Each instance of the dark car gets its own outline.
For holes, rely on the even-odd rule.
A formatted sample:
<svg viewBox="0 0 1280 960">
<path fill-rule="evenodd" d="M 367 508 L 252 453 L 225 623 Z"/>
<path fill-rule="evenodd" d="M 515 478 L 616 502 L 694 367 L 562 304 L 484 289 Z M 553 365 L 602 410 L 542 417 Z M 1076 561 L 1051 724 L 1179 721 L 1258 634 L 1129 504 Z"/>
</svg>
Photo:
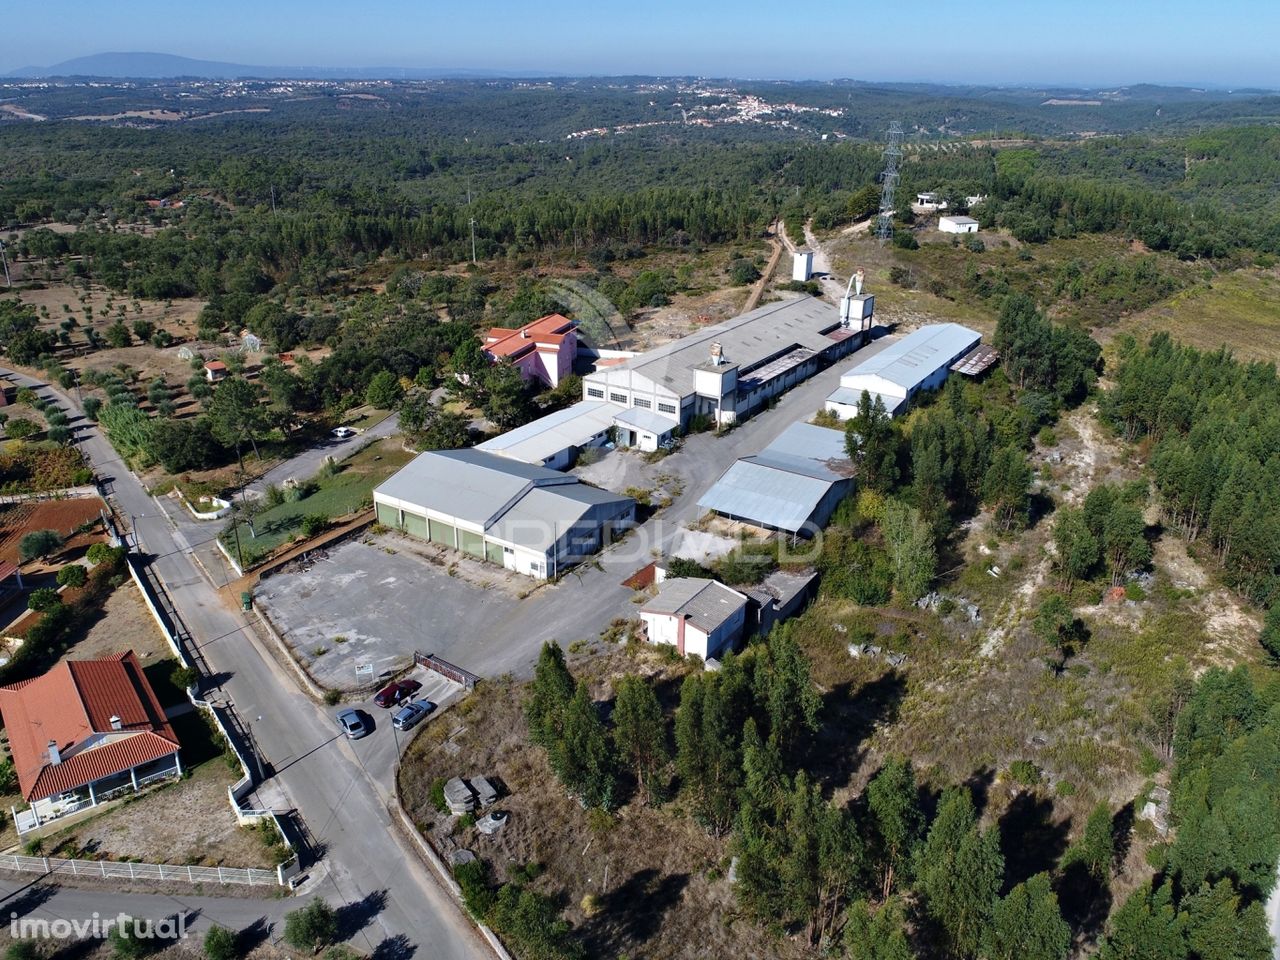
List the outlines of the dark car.
<svg viewBox="0 0 1280 960">
<path fill-rule="evenodd" d="M 360 739 L 370 732 L 370 726 L 356 709 L 346 709 L 339 713 L 336 718 L 348 738 L 352 740 Z"/>
<path fill-rule="evenodd" d="M 396 705 L 412 697 L 423 685 L 417 680 L 400 680 L 390 684 L 383 689 L 375 696 L 374 701 L 378 706 L 386 708 Z"/>
<path fill-rule="evenodd" d="M 435 709 L 435 705 L 429 701 L 411 701 L 401 708 L 394 716 L 392 722 L 395 727 L 400 730 L 409 730 Z"/>
</svg>

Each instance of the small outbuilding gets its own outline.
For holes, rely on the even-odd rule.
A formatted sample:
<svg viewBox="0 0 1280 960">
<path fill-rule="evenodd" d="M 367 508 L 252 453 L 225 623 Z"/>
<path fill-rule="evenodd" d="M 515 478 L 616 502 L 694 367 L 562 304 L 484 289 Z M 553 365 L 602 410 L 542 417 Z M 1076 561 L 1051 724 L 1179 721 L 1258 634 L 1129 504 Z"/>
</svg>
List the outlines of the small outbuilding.
<svg viewBox="0 0 1280 960">
<path fill-rule="evenodd" d="M 209 361 L 204 364 L 205 375 L 207 380 L 212 383 L 218 382 L 226 378 L 229 374 L 229 370 L 226 364 L 221 361 L 216 360 Z"/>
<path fill-rule="evenodd" d="M 673 645 L 681 655 L 696 654 L 705 661 L 719 657 L 742 638 L 746 624 L 747 596 L 716 581 L 704 578 L 674 578 L 663 582 L 656 597 L 641 608 L 640 617 L 645 626 L 649 643 Z"/>
<path fill-rule="evenodd" d="M 939 232 L 958 234 L 977 233 L 979 229 L 979 222 L 971 217 L 960 215 L 940 216 L 938 226 Z"/>
<path fill-rule="evenodd" d="M 793 270 L 792 281 L 805 283 L 811 279 L 813 271 L 813 252 L 806 249 L 797 249 L 793 256 Z"/>
</svg>

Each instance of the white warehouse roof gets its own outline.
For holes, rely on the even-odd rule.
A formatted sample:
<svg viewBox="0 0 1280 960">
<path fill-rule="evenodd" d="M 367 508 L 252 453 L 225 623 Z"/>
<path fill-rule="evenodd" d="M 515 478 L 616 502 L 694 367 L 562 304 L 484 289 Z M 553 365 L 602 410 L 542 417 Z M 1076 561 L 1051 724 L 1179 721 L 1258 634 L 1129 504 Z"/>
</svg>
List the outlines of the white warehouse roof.
<svg viewBox="0 0 1280 960">
<path fill-rule="evenodd" d="M 612 426 L 617 407 L 606 402 L 589 400 L 576 403 L 569 407 L 537 419 L 477 445 L 476 449 L 528 463 L 542 463 L 568 448 L 584 446 L 596 435 L 607 430 Z"/>
<path fill-rule="evenodd" d="M 975 331 L 955 323 L 944 323 L 922 327 L 847 371 L 841 378 L 841 386 L 857 388 L 856 377 L 875 376 L 901 387 L 909 393 L 941 368 L 949 366 L 954 359 L 965 354 L 981 340 L 981 335 Z"/>
</svg>

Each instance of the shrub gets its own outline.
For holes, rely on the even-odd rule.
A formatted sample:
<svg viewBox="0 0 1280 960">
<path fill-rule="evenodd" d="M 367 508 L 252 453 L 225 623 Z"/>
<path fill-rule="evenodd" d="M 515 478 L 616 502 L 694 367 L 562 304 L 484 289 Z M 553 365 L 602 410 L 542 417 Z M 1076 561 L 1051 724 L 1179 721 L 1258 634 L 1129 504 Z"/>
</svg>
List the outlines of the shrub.
<svg viewBox="0 0 1280 960">
<path fill-rule="evenodd" d="M 133 936 L 132 926 L 117 926 L 112 928 L 108 939 L 112 950 L 112 956 L 118 960 L 134 960 L 147 956 L 159 943 L 148 937 Z"/>
<path fill-rule="evenodd" d="M 61 586 L 67 586 L 73 588 L 83 587 L 87 579 L 87 570 L 80 564 L 70 564 L 60 569 L 55 580 Z"/>
<path fill-rule="evenodd" d="M 445 781 L 444 778 L 436 778 L 431 784 L 429 793 L 430 801 L 437 812 L 443 814 L 448 812 L 448 807 L 444 792 Z"/>
<path fill-rule="evenodd" d="M 331 688 L 325 691 L 323 698 L 325 703 L 330 706 L 335 706 L 341 701 L 342 695 L 340 690 Z"/>
<path fill-rule="evenodd" d="M 33 421 L 23 418 L 13 418 L 6 423 L 5 428 L 6 435 L 10 438 L 19 440 L 26 439 L 40 432 L 39 427 Z"/>
<path fill-rule="evenodd" d="M 1142 586 L 1136 581 L 1129 581 L 1125 587 L 1125 593 L 1126 599 L 1133 601 L 1141 601 L 1146 599 L 1146 593 Z"/>
<path fill-rule="evenodd" d="M 198 683 L 199 677 L 199 672 L 193 667 L 185 665 L 176 665 L 169 676 L 173 684 L 180 689 L 185 690 L 194 686 Z"/>
<path fill-rule="evenodd" d="M 203 943 L 204 954 L 210 960 L 234 960 L 239 956 L 237 944 L 237 935 L 232 931 L 222 926 L 212 926 L 206 934 Z"/>
<path fill-rule="evenodd" d="M 291 946 L 300 951 L 314 953 L 323 947 L 333 943 L 337 935 L 337 920 L 335 911 L 326 901 L 318 899 L 312 901 L 304 907 L 287 913 L 285 917 L 284 940 Z"/>
<path fill-rule="evenodd" d="M 308 538 L 314 537 L 324 531 L 328 524 L 328 519 L 322 515 L 314 514 L 305 516 L 302 520 L 301 526 L 304 536 Z"/>
<path fill-rule="evenodd" d="M 1018 760 L 1011 763 L 1009 771 L 1011 779 L 1024 786 L 1031 787 L 1039 783 L 1041 778 L 1041 773 L 1038 767 L 1029 761 L 1023 760 Z"/>
<path fill-rule="evenodd" d="M 55 530 L 45 530 L 33 531 L 23 536 L 19 545 L 19 554 L 21 562 L 25 563 L 38 558 L 46 557 L 58 550 L 63 545 L 63 538 Z"/>
<path fill-rule="evenodd" d="M 267 508 L 279 506 L 285 502 L 285 493 L 280 487 L 274 484 L 269 484 L 264 490 L 263 495 L 263 499 Z"/>
<path fill-rule="evenodd" d="M 50 428 L 47 432 L 47 437 L 49 441 L 60 445 L 65 445 L 71 440 L 71 429 L 65 426 L 56 426 Z"/>
<path fill-rule="evenodd" d="M 0 761 L 0 794 L 13 794 L 18 792 L 19 785 L 12 759 L 8 758 Z"/>
<path fill-rule="evenodd" d="M 98 542 L 89 547 L 86 556 L 89 562 L 95 565 L 102 564 L 113 564 L 123 557 L 125 550 L 121 547 L 113 547 L 104 542 Z"/>
<path fill-rule="evenodd" d="M 5 952 L 5 960 L 38 960 L 41 954 L 34 940 L 15 940 L 10 943 Z"/>
</svg>

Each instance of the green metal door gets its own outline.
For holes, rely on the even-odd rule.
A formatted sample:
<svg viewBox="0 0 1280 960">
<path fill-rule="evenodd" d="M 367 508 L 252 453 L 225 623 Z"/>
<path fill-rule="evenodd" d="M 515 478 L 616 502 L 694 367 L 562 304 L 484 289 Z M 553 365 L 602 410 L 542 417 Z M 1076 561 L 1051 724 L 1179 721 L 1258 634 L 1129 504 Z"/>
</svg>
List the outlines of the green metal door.
<svg viewBox="0 0 1280 960">
<path fill-rule="evenodd" d="M 451 547 L 456 547 L 455 534 L 455 529 L 453 526 L 434 519 L 429 520 L 429 539 L 433 542 Z"/>
<path fill-rule="evenodd" d="M 399 511 L 395 508 L 383 503 L 377 503 L 377 521 L 387 527 L 399 528 L 401 525 L 399 521 Z"/>
<path fill-rule="evenodd" d="M 425 539 L 427 538 L 427 522 L 425 517 L 419 516 L 406 511 L 404 514 L 404 527 L 405 531 L 415 536 Z"/>
<path fill-rule="evenodd" d="M 485 546 L 482 534 L 458 528 L 459 548 L 465 552 L 480 559 L 485 559 Z"/>
</svg>

